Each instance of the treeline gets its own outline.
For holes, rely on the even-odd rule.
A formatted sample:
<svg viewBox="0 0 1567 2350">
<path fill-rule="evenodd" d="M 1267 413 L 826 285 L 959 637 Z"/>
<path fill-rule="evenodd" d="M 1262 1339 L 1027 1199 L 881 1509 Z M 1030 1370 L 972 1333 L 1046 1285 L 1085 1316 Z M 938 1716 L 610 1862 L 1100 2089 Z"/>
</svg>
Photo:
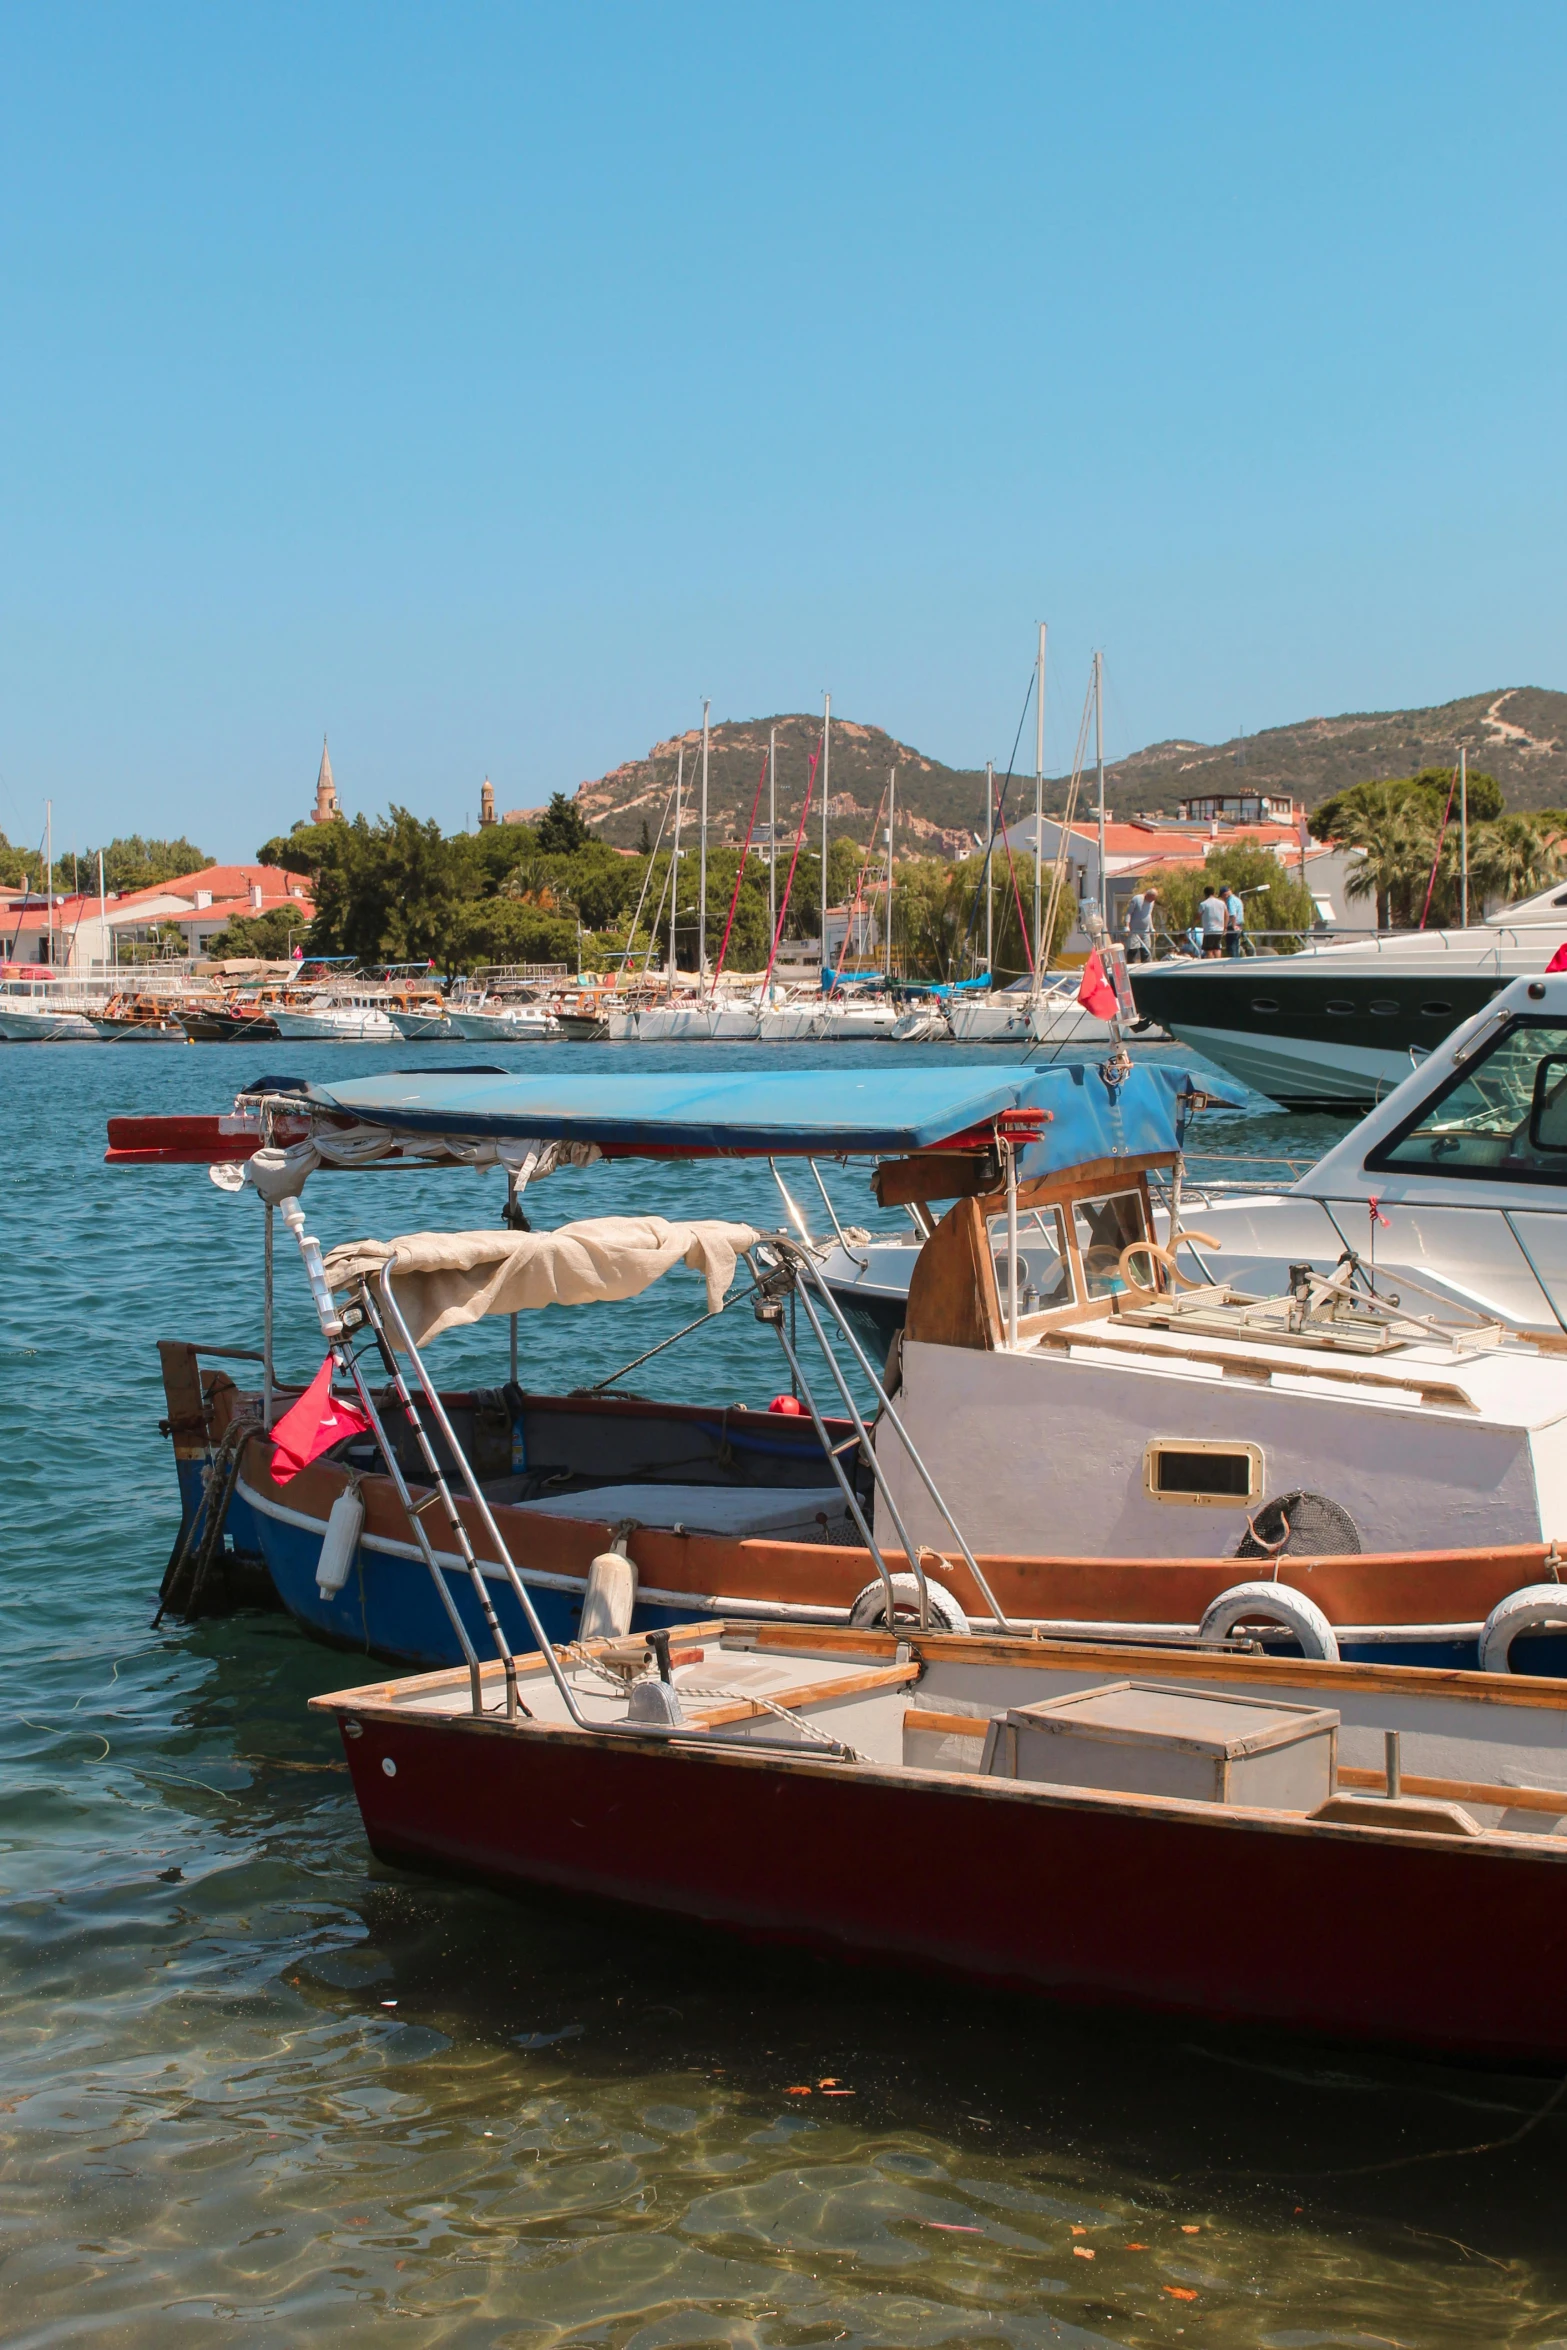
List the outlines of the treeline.
<svg viewBox="0 0 1567 2350">
<path fill-rule="evenodd" d="M 135 835 L 116 837 L 102 847 L 106 892 L 125 895 L 204 868 L 214 861 L 207 852 L 185 839 L 162 840 Z M 13 844 L 0 831 L 0 885 L 47 894 L 47 875 L 43 853 Z M 95 847 L 57 852 L 53 862 L 53 886 L 56 897 L 97 892 L 99 849 Z"/>
<path fill-rule="evenodd" d="M 1365 856 L 1346 881 L 1350 897 L 1375 899 L 1377 927 L 1451 927 L 1461 921 L 1463 852 L 1459 801 L 1452 770 L 1428 767 L 1409 777 L 1362 782 L 1322 803 L 1308 820 L 1316 838 L 1363 850 Z M 1500 785 L 1492 775 L 1475 769 L 1467 776 L 1469 909 L 1471 922 L 1481 918 L 1487 903 L 1505 904 L 1543 891 L 1567 869 L 1567 813 L 1556 809 L 1509 815 Z"/>
</svg>

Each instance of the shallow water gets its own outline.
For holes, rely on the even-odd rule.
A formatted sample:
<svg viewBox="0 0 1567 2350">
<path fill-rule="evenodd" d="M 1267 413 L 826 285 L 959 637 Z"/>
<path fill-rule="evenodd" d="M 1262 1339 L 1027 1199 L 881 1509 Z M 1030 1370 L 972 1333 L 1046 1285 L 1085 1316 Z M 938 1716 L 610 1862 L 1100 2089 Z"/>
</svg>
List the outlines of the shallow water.
<svg viewBox="0 0 1567 2350">
<path fill-rule="evenodd" d="M 1567 2344 L 1567 2102 L 1530 2128 L 1556 2083 L 1172 2022 L 1057 2010 L 400 1875 L 370 1861 L 332 1730 L 304 1702 L 358 1673 L 274 1616 L 150 1632 L 151 1605 L 177 1519 L 154 1341 L 257 1342 L 260 1217 L 195 1171 L 103 1168 L 108 1111 L 221 1107 L 260 1068 L 346 1074 L 442 1056 L 351 1047 L 132 1048 L 86 1045 L 0 1051 L 0 1166 L 6 1242 L 0 1590 L 8 1701 L 0 1718 L 0 2339 L 17 2346 L 332 2343 L 372 2316 L 396 2317 L 396 2343 L 516 2346 L 1147 2344 Z M 722 1163 L 696 1171 L 609 1167 L 553 1178 L 529 1203 L 546 1223 L 624 1206 L 777 1216 L 766 1174 Z M 695 1279 L 623 1307 L 533 1318 L 523 1376 L 564 1386 L 603 1375 L 700 1309 Z M 308 1198 L 322 1238 L 496 1218 L 495 1175 L 321 1177 Z M 644 1392 L 764 1401 L 782 1382 L 765 1332 L 733 1314 L 636 1375 Z M 1252 1108 L 1209 1118 L 1207 1148 L 1311 1157 L 1340 1129 Z M 500 1056 L 519 1068 L 713 1065 L 709 1049 L 527 1048 Z M 498 1378 L 505 1338 L 483 1330 L 440 1342 L 443 1373 Z M 280 1361 L 299 1372 L 320 1360 L 305 1301 L 284 1273 Z M 878 1221 L 858 1175 L 829 1177 L 844 1220 Z M 1540 1998 L 1562 1997 L 1557 1953 L 1540 1953 Z M 886 1059 L 876 1047 L 838 1047 L 830 1066 Z M 768 1060 L 761 1049 L 719 1047 L 724 1067 Z"/>
</svg>

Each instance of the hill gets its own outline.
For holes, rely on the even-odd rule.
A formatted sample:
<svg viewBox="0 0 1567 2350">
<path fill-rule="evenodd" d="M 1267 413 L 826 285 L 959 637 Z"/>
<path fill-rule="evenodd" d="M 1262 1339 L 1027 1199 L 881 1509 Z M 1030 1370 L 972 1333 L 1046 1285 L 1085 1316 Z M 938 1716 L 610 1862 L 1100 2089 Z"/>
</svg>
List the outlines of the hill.
<svg viewBox="0 0 1567 2350">
<path fill-rule="evenodd" d="M 1567 806 L 1567 693 L 1525 686 L 1482 693 L 1431 708 L 1318 717 L 1213 745 L 1181 740 L 1155 743 L 1107 766 L 1107 799 L 1117 815 L 1175 811 L 1177 800 L 1195 793 L 1245 788 L 1290 792 L 1309 808 L 1354 782 L 1453 763 L 1460 745 L 1501 783 L 1512 810 Z M 984 770 L 946 767 L 879 728 L 835 717 L 832 733 L 830 833 L 867 838 L 891 767 L 898 769 L 899 849 L 905 853 L 954 854 L 965 836 L 984 832 Z M 709 822 L 716 837 L 743 837 L 771 728 L 777 726 L 779 830 L 797 823 L 810 759 L 821 737 L 818 715 L 793 714 L 717 725 L 710 731 Z M 575 803 L 597 834 L 620 847 L 635 847 L 645 820 L 654 838 L 674 787 L 680 748 L 685 749 L 686 823 L 695 822 L 701 732 L 694 729 L 579 787 Z M 1031 777 L 1013 780 L 1008 813 L 1021 814 L 1032 798 Z M 1047 807 L 1061 807 L 1067 779 L 1047 778 Z"/>
</svg>

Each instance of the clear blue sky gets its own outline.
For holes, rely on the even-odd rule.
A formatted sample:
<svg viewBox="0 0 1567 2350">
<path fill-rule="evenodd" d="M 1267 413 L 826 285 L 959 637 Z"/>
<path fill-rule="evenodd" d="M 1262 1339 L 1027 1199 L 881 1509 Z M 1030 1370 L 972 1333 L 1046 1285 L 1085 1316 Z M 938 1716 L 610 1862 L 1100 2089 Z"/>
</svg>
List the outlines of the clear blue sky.
<svg viewBox="0 0 1567 2350">
<path fill-rule="evenodd" d="M 506 807 L 570 787 L 696 718 L 834 704 L 958 764 L 1008 756 L 1039 617 L 1052 623 L 1049 763 L 1068 755 L 1092 646 L 1106 650 L 1112 751 L 1174 733 L 1214 739 L 1323 711 L 1432 702 L 1503 683 L 1564 686 L 1564 7 L 1556 5 L 823 6 L 81 7 L 54 0 L 0 17 L 0 826 L 30 840 L 52 794 L 59 840 L 182 830 L 233 856 L 306 811 L 324 726 L 346 805 L 471 818 L 486 770 Z"/>
</svg>

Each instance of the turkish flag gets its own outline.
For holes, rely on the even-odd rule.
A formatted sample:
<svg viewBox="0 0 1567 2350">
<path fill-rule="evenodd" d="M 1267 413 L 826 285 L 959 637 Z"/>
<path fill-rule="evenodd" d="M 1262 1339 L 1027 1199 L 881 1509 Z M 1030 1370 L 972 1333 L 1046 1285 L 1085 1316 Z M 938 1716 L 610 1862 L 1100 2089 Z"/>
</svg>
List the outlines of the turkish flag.
<svg viewBox="0 0 1567 2350">
<path fill-rule="evenodd" d="M 365 1431 L 370 1423 L 358 1408 L 335 1399 L 330 1391 L 334 1362 L 329 1355 L 307 1390 L 271 1430 L 274 1448 L 271 1472 L 275 1484 L 287 1484 L 307 1465 L 345 1437 Z"/>
<path fill-rule="evenodd" d="M 1115 991 L 1105 973 L 1100 953 L 1096 949 L 1089 957 L 1083 971 L 1076 1001 L 1094 1016 L 1107 1021 L 1115 1019 L 1119 1009 Z"/>
</svg>

